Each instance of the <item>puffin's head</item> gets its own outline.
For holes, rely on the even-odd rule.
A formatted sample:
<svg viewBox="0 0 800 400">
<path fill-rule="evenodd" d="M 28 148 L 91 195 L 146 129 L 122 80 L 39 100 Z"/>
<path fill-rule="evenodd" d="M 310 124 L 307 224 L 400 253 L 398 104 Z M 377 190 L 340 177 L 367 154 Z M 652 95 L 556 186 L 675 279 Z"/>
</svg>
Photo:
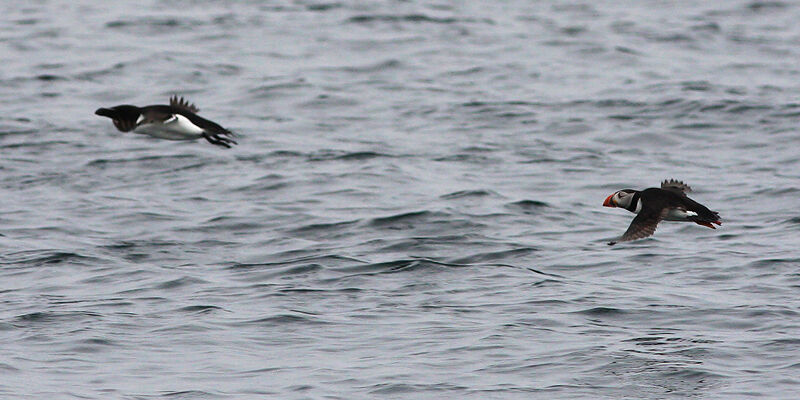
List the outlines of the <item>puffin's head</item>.
<svg viewBox="0 0 800 400">
<path fill-rule="evenodd" d="M 602 206 L 609 207 L 617 207 L 628 208 L 633 200 L 633 196 L 636 191 L 631 189 L 624 189 L 614 193 L 606 198 Z"/>
<path fill-rule="evenodd" d="M 95 111 L 96 115 L 104 116 L 112 119 L 112 121 L 117 129 L 123 132 L 128 132 L 136 128 L 138 124 L 142 119 L 141 109 L 138 107 L 130 105 L 121 105 L 109 108 L 100 108 Z"/>
</svg>

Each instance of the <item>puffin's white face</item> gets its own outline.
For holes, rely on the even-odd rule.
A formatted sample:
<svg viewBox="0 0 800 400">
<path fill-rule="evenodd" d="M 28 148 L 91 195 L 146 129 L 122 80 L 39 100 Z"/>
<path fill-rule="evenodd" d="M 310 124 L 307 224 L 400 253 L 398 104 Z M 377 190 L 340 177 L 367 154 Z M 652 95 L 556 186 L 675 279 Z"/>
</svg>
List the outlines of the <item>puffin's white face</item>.
<svg viewBox="0 0 800 400">
<path fill-rule="evenodd" d="M 625 208 L 629 207 L 633 198 L 634 192 L 630 191 L 622 190 L 615 193 L 612 199 L 617 205 L 619 207 Z"/>
<path fill-rule="evenodd" d="M 635 191 L 630 189 L 625 189 L 616 192 L 610 196 L 606 199 L 603 205 L 607 207 L 618 207 L 622 208 L 629 209 L 635 193 Z M 634 212 L 638 213 L 641 209 L 641 202 L 635 206 L 636 208 Z"/>
</svg>

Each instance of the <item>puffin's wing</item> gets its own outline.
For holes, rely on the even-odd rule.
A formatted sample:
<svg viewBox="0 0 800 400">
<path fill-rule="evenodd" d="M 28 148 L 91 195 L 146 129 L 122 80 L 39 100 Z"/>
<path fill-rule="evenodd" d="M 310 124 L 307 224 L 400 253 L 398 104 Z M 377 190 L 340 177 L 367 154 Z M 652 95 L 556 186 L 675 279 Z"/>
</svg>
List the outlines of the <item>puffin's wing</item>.
<svg viewBox="0 0 800 400">
<path fill-rule="evenodd" d="M 182 97 L 179 97 L 175 95 L 170 98 L 169 102 L 170 106 L 188 111 L 194 113 L 198 113 L 200 110 L 192 103 L 190 103 Z"/>
<path fill-rule="evenodd" d="M 684 195 L 692 191 L 690 186 L 680 181 L 673 179 L 664 180 L 661 184 L 661 189 L 668 190 Z"/>
<path fill-rule="evenodd" d="M 667 210 L 642 210 L 632 221 L 630 225 L 626 231 L 618 241 L 614 241 L 607 243 L 610 245 L 616 244 L 618 242 L 622 242 L 636 240 L 648 237 L 653 235 L 659 222 L 665 217 Z"/>
</svg>

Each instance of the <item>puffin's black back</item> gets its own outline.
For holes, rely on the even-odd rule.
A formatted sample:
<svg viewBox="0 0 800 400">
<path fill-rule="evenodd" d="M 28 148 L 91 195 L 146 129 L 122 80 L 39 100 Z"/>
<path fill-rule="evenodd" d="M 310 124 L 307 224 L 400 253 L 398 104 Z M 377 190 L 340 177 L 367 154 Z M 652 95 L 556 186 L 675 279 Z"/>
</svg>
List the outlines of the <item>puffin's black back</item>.
<svg viewBox="0 0 800 400">
<path fill-rule="evenodd" d="M 659 188 L 649 188 L 642 191 L 641 195 L 644 203 L 650 208 L 661 210 L 663 208 L 681 206 L 687 210 L 696 212 L 701 220 L 710 222 L 719 220 L 718 213 L 711 210 L 699 203 L 691 199 L 681 192 L 671 190 L 667 190 Z"/>
</svg>

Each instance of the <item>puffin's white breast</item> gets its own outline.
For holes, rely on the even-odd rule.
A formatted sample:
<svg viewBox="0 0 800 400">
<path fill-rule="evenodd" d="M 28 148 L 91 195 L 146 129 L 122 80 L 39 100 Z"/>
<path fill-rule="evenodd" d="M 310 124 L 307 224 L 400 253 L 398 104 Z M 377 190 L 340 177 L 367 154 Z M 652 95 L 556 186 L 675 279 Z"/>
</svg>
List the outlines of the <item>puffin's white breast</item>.
<svg viewBox="0 0 800 400">
<path fill-rule="evenodd" d="M 685 210 L 674 208 L 676 209 L 670 209 L 665 218 L 665 220 L 678 221 L 686 221 L 688 218 L 699 215 L 696 212 Z"/>
</svg>

